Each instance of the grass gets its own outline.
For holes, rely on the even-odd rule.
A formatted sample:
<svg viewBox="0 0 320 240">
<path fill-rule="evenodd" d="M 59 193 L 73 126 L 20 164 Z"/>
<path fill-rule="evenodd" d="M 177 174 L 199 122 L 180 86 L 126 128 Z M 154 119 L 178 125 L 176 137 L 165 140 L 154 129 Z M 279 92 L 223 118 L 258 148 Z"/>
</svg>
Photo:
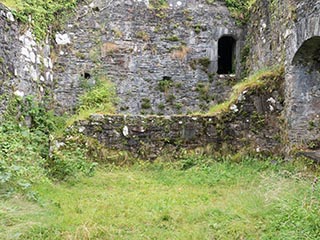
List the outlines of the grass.
<svg viewBox="0 0 320 240">
<path fill-rule="evenodd" d="M 98 113 L 99 114 L 115 114 L 115 106 L 117 102 L 116 91 L 114 85 L 104 76 L 96 76 L 96 82 L 95 86 L 90 89 L 80 96 L 80 101 L 78 109 L 75 115 L 71 116 L 67 121 L 66 125 L 71 126 L 75 122 L 81 120 L 88 119 L 90 115 Z"/>
<path fill-rule="evenodd" d="M 318 239 L 320 232 L 320 186 L 316 185 L 312 188 L 313 179 L 317 174 L 291 164 L 283 165 L 279 163 L 272 164 L 268 161 L 246 160 L 238 164 L 227 162 L 214 162 L 209 158 L 188 158 L 175 164 L 156 163 L 152 164 L 141 163 L 128 167 L 101 167 L 94 177 L 81 179 L 80 181 L 54 184 L 46 183 L 39 184 L 35 189 L 39 194 L 39 202 L 33 204 L 22 199 L 0 200 L 0 239 L 291 239 Z"/>
<path fill-rule="evenodd" d="M 23 8 L 23 2 L 20 0 L 1 0 L 0 2 L 7 6 L 8 7 L 12 9 L 18 10 Z"/>
<path fill-rule="evenodd" d="M 263 69 L 253 74 L 246 78 L 242 81 L 233 86 L 232 91 L 229 98 L 225 101 L 219 104 L 211 106 L 209 110 L 208 115 L 215 115 L 226 112 L 230 110 L 231 105 L 237 103 L 239 97 L 246 91 L 252 91 L 268 85 L 273 85 L 277 84 L 277 79 L 283 76 L 284 70 L 282 66 L 278 66 L 270 68 Z"/>
</svg>

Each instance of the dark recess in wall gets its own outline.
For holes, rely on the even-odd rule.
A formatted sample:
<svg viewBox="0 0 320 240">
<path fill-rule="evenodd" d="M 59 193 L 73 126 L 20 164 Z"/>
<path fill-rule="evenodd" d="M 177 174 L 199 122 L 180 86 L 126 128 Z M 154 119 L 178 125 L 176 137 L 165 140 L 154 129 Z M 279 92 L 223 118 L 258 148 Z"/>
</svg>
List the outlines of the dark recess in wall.
<svg viewBox="0 0 320 240">
<path fill-rule="evenodd" d="M 236 42 L 234 38 L 230 36 L 224 36 L 219 39 L 218 44 L 218 74 L 229 74 L 234 73 L 234 69 L 235 63 L 234 65 L 235 55 L 235 44 Z"/>
</svg>

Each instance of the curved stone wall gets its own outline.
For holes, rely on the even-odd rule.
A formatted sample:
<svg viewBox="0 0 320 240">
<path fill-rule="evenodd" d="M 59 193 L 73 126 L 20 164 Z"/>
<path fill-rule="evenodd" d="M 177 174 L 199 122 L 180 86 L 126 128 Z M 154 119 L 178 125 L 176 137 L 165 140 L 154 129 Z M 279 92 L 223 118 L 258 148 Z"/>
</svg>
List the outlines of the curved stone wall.
<svg viewBox="0 0 320 240">
<path fill-rule="evenodd" d="M 299 4 L 297 8 L 297 22 L 294 24 L 286 43 L 287 48 L 286 95 L 286 116 L 288 127 L 288 134 L 290 143 L 307 143 L 314 140 L 319 139 L 320 135 L 320 52 L 320 1 L 304 1 Z"/>
</svg>

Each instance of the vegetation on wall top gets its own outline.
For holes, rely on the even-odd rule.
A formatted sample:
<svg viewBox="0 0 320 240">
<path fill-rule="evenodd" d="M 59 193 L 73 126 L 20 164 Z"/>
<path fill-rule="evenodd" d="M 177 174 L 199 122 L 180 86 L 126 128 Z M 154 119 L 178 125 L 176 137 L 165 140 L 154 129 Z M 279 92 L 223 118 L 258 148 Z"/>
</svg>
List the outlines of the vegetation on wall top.
<svg viewBox="0 0 320 240">
<path fill-rule="evenodd" d="M 74 9 L 78 1 L 79 0 L 0 0 L 0 3 L 2 3 L 13 10 L 13 12 L 18 19 L 23 22 L 31 26 L 34 34 L 37 40 L 43 40 L 48 33 L 51 26 L 56 27 L 61 23 L 61 13 L 67 11 Z"/>
<path fill-rule="evenodd" d="M 226 4 L 226 5 L 231 13 L 232 17 L 234 17 L 240 24 L 244 24 L 248 21 L 249 15 L 249 11 L 251 7 L 256 1 L 257 0 L 240 0 L 242 1 L 236 0 L 224 0 Z"/>
<path fill-rule="evenodd" d="M 1 3 L 12 9 L 16 17 L 21 21 L 29 25 L 33 28 L 33 32 L 37 40 L 43 40 L 48 33 L 51 26 L 56 27 L 61 23 L 61 16 L 63 16 L 61 13 L 74 9 L 79 1 L 77 0 L 8 0 L 0 0 L 0 4 Z M 247 21 L 249 14 L 249 10 L 251 6 L 256 0 L 224 0 L 233 17 L 241 24 L 245 23 Z M 150 0 L 150 6 L 157 9 L 169 7 L 168 6 L 167 0 Z M 211 4 L 217 0 L 206 0 L 207 4 Z"/>
<path fill-rule="evenodd" d="M 216 115 L 225 112 L 229 111 L 232 104 L 236 103 L 240 95 L 245 91 L 257 89 L 270 84 L 270 88 L 275 88 L 275 86 L 279 81 L 279 79 L 282 79 L 284 75 L 284 70 L 283 66 L 276 66 L 269 68 L 260 70 L 246 78 L 234 86 L 233 85 L 232 91 L 229 98 L 224 102 L 217 105 L 212 106 L 209 111 L 209 115 Z M 273 89 L 268 89 L 271 90 Z"/>
</svg>

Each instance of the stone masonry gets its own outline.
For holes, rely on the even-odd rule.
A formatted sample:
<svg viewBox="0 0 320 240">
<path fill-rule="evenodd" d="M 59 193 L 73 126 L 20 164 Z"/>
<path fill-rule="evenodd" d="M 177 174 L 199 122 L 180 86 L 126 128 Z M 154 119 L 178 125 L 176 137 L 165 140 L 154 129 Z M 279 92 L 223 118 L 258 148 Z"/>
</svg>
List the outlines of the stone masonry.
<svg viewBox="0 0 320 240">
<path fill-rule="evenodd" d="M 285 65 L 286 70 L 283 118 L 285 118 L 287 142 L 290 149 L 294 144 L 320 148 L 320 92 L 319 88 L 320 20 L 320 0 L 280 0 L 276 1 L 260 0 L 253 6 L 249 23 L 244 29 L 238 26 L 222 1 L 215 1 L 212 5 L 203 0 L 169 0 L 167 8 L 154 8 L 148 0 L 96 0 L 81 2 L 75 14 L 66 24 L 64 28 L 42 43 L 36 43 L 29 29 L 23 28 L 8 9 L 0 4 L 0 79 L 1 111 L 5 109 L 6 95 L 14 94 L 21 97 L 33 95 L 40 100 L 45 96 L 50 95 L 54 98 L 55 108 L 58 113 L 71 112 L 75 110 L 79 97 L 85 90 L 87 86 L 94 86 L 98 80 L 110 79 L 116 87 L 119 100 L 117 110 L 119 114 L 134 115 L 146 114 L 165 115 L 185 114 L 200 111 L 207 111 L 208 107 L 221 102 L 228 98 L 231 88 L 237 81 L 243 69 L 247 69 L 249 73 L 272 65 Z M 231 37 L 235 42 L 233 54 L 233 75 L 217 75 L 219 57 L 218 44 L 221 37 Z M 206 117 L 199 123 L 208 121 Z M 49 42 L 54 42 L 53 46 L 49 46 Z M 232 130 L 234 125 L 227 125 Z M 249 112 L 254 115 L 254 111 Z"/>
<path fill-rule="evenodd" d="M 235 64 L 235 73 L 240 74 L 240 50 L 242 43 L 242 29 L 237 26 L 222 2 L 207 4 L 205 0 L 198 1 L 190 0 L 178 1 L 170 0 L 168 8 L 156 9 L 151 6 L 148 1 L 126 0 L 120 0 L 106 1 L 96 0 L 87 5 L 81 5 L 76 16 L 68 22 L 62 34 L 71 41 L 61 44 L 57 44 L 57 53 L 58 57 L 55 63 L 55 75 L 57 82 L 55 90 L 56 102 L 61 110 L 71 110 L 75 105 L 84 84 L 93 84 L 98 76 L 107 77 L 115 84 L 119 99 L 118 112 L 126 114 L 184 114 L 196 111 L 207 110 L 208 106 L 223 101 L 227 96 L 231 85 L 235 83 L 234 77 L 225 76 L 221 77 L 217 76 L 218 58 L 218 40 L 223 36 L 232 36 L 237 42 L 234 50 Z"/>
<path fill-rule="evenodd" d="M 2 96 L 1 101 L 0 112 L 4 110 L 7 97 L 3 97 L 12 94 L 22 97 L 29 95 L 33 95 L 39 100 L 46 94 L 46 89 L 52 89 L 53 75 L 52 70 L 53 66 L 50 56 L 50 45 L 43 43 L 36 43 L 36 42 L 30 30 L 22 30 L 20 25 L 9 9 L 0 4 L 0 87 L 0 96 Z"/>
</svg>

